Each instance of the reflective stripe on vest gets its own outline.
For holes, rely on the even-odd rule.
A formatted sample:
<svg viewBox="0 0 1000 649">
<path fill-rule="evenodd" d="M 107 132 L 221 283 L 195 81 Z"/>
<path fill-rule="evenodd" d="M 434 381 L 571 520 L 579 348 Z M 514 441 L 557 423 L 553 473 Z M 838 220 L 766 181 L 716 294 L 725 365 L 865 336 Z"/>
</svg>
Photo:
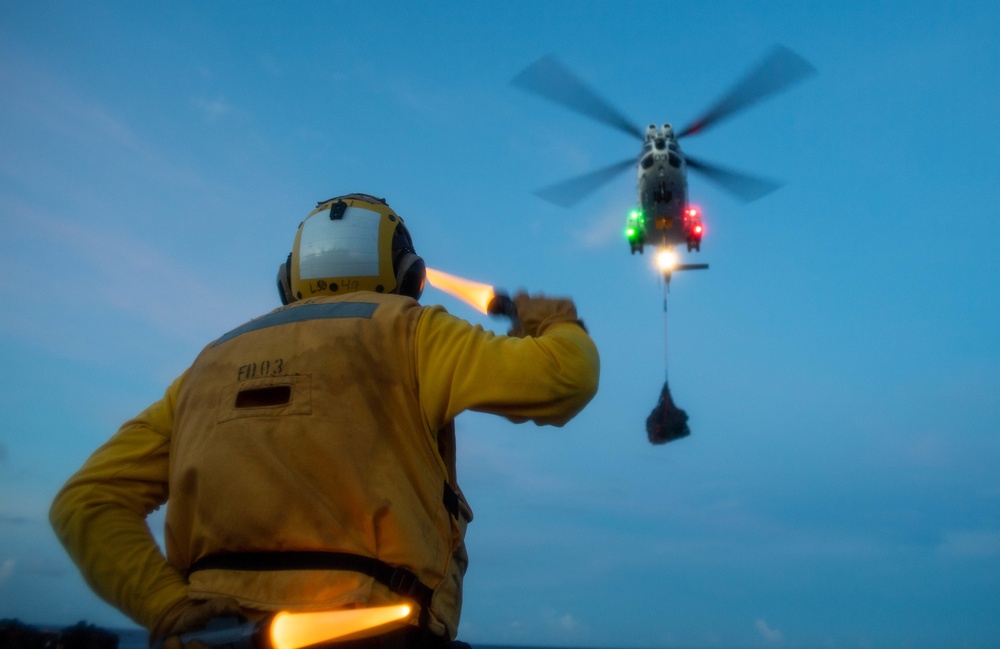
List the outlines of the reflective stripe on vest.
<svg viewBox="0 0 1000 649">
<path fill-rule="evenodd" d="M 225 334 L 211 344 L 210 347 L 215 347 L 245 333 L 275 326 L 312 320 L 321 319 L 352 318 L 362 318 L 371 319 L 378 305 L 373 303 L 357 302 L 343 302 L 341 303 L 327 303 L 303 305 L 292 308 L 281 309 L 246 323 Z"/>
</svg>

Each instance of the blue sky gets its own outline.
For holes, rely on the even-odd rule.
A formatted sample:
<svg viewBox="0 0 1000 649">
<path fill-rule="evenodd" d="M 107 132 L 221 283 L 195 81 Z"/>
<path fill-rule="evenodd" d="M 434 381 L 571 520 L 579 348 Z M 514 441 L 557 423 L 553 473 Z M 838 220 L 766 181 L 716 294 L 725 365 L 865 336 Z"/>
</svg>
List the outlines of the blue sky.
<svg viewBox="0 0 1000 649">
<path fill-rule="evenodd" d="M 356 190 L 384 196 L 406 219 L 419 251 L 432 267 L 497 285 L 573 296 L 603 355 L 600 393 L 584 413 L 561 430 L 470 414 L 459 418 L 460 479 L 474 509 L 462 636 L 471 642 L 603 647 L 993 647 L 1000 644 L 1000 311 L 998 143 L 1000 139 L 1000 9 L 987 2 L 715 2 L 291 3 L 81 3 L 37 1 L 0 4 L 0 353 L 0 616 L 40 622 L 125 625 L 125 619 L 91 595 L 47 527 L 47 508 L 58 487 L 117 426 L 157 398 L 207 341 L 278 304 L 273 279 L 301 220 L 320 199 Z M 695 176 L 689 189 L 708 226 L 699 260 L 712 270 L 675 277 L 669 295 L 669 375 L 674 397 L 690 416 L 691 438 L 651 447 L 643 429 L 664 377 L 663 289 L 646 257 L 630 257 L 621 229 L 636 192 L 629 173 L 568 211 L 540 201 L 531 191 L 638 152 L 638 142 L 509 86 L 509 79 L 540 56 L 553 53 L 638 123 L 692 120 L 776 42 L 809 59 L 819 75 L 682 144 L 694 156 L 786 182 L 782 190 L 744 206 Z M 430 288 L 424 298 L 487 326 L 502 327 Z"/>
</svg>

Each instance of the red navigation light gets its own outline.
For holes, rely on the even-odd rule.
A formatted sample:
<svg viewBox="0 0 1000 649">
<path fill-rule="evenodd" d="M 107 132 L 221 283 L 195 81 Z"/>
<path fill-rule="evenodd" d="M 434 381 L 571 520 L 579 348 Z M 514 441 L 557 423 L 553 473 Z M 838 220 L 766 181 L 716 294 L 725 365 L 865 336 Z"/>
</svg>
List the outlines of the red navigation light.
<svg viewBox="0 0 1000 649">
<path fill-rule="evenodd" d="M 686 209 L 686 215 L 691 218 L 697 217 L 699 213 L 697 208 L 693 207 L 690 207 Z"/>
<path fill-rule="evenodd" d="M 700 224 L 698 224 L 694 226 L 693 231 L 696 235 L 701 236 L 703 233 L 703 226 Z"/>
</svg>

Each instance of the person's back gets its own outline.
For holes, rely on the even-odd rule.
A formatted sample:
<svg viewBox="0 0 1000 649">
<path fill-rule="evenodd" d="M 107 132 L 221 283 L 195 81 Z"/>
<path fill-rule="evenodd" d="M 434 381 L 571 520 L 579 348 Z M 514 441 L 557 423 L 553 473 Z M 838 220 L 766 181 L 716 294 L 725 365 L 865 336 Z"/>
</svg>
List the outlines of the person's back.
<svg viewBox="0 0 1000 649">
<path fill-rule="evenodd" d="M 206 348 L 186 374 L 176 402 L 170 482 L 174 486 L 166 519 L 167 559 L 174 565 L 190 571 L 190 596 L 202 599 L 225 596 L 287 610 L 303 606 L 328 608 L 389 603 L 399 598 L 371 577 L 353 571 L 320 569 L 330 555 L 317 555 L 306 570 L 254 571 L 224 569 L 235 553 L 255 553 L 258 565 L 280 560 L 267 552 L 335 551 L 374 558 L 392 567 L 405 567 L 432 590 L 441 589 L 459 535 L 459 498 L 438 448 L 437 433 L 425 429 L 413 356 L 415 330 L 422 310 L 414 300 L 396 295 L 362 292 L 296 302 L 253 322 L 253 329 L 225 336 Z M 443 619 L 453 629 L 458 619 Z"/>
<path fill-rule="evenodd" d="M 160 401 L 126 424 L 66 485 L 53 505 L 51 518 L 58 534 L 96 591 L 161 638 L 193 630 L 220 613 L 238 613 L 254 618 L 279 610 L 333 609 L 410 601 L 417 606 L 409 622 L 444 641 L 457 635 L 465 568 L 464 529 L 473 516 L 455 479 L 454 417 L 468 408 L 561 426 L 585 406 L 597 389 L 598 355 L 569 301 L 516 296 L 526 339 L 495 335 L 437 308 L 418 305 L 425 269 L 400 218 L 382 200 L 357 193 L 322 202 L 300 225 L 290 257 L 279 271 L 279 291 L 285 306 L 237 328 L 209 344 Z M 165 559 L 152 541 L 143 517 L 168 498 Z"/>
</svg>

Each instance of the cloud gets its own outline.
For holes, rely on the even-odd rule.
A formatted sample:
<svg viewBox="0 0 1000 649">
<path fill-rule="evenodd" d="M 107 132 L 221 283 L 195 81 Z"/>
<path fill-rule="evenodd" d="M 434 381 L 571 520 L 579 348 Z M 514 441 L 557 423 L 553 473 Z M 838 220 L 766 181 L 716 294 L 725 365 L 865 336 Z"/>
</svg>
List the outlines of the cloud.
<svg viewBox="0 0 1000 649">
<path fill-rule="evenodd" d="M 115 164 L 126 166 L 112 173 L 117 182 L 131 174 L 181 185 L 186 189 L 206 187 L 201 175 L 166 157 L 142 139 L 143 123 L 136 129 L 117 115 L 116 105 L 107 106 L 78 91 L 78 79 L 65 80 L 52 75 L 32 62 L 13 56 L 0 56 L 0 88 L 4 89 L 3 100 L 0 104 L 0 117 L 11 135 L 10 142 L 5 141 L 5 155 L 0 156 L 0 172 L 44 194 L 68 197 L 77 209 L 82 199 L 100 200 L 105 192 L 99 191 L 90 196 L 91 187 L 79 178 L 78 160 L 87 160 L 93 172 L 115 169 Z M 206 108 L 211 111 L 225 111 L 228 106 L 222 99 L 222 103 Z M 218 195 L 219 187 L 212 187 L 212 193 Z"/>
<path fill-rule="evenodd" d="M 137 153 L 147 153 L 133 131 L 109 114 L 103 107 L 75 94 L 65 85 L 25 60 L 0 60 L 0 83 L 5 89 L 4 97 L 6 106 L 17 118 L 73 140 L 90 143 L 108 141 Z"/>
<path fill-rule="evenodd" d="M 5 559 L 0 566 L 0 585 L 1 587 L 4 583 L 10 576 L 13 572 L 15 565 L 15 561 L 12 559 Z"/>
<path fill-rule="evenodd" d="M 554 611 L 542 611 L 541 627 L 537 631 L 539 637 L 548 639 L 548 643 L 560 644 L 565 638 L 572 637 L 578 640 L 590 636 L 588 627 L 570 613 L 560 614 Z"/>
<path fill-rule="evenodd" d="M 906 440 L 901 447 L 902 456 L 911 467 L 926 469 L 946 469 L 955 465 L 955 455 L 953 445 L 947 435 L 940 433 L 932 434 L 926 433 L 915 435 Z"/>
<path fill-rule="evenodd" d="M 939 545 L 938 550 L 943 556 L 964 559 L 972 559 L 994 557 L 1000 556 L 1000 531 L 961 531 L 957 532 L 950 532 L 946 534 L 943 542 Z"/>
<path fill-rule="evenodd" d="M 411 113 L 430 116 L 436 118 L 454 111 L 456 106 L 463 106 L 463 101 L 452 93 L 445 91 L 436 91 L 425 85 L 406 77 L 397 76 L 374 82 L 377 91 L 390 97 Z"/>
<path fill-rule="evenodd" d="M 763 639 L 769 644 L 781 644 L 784 640 L 784 635 L 780 630 L 771 628 L 762 618 L 755 621 L 755 627 Z"/>
<path fill-rule="evenodd" d="M 33 523 L 35 521 L 27 517 L 18 515 L 13 515 L 4 513 L 0 513 L 0 525 L 21 525 Z"/>
<path fill-rule="evenodd" d="M 204 343 L 206 335 L 216 335 L 232 325 L 234 316 L 249 319 L 253 314 L 245 299 L 237 299 L 234 293 L 213 288 L 221 281 L 175 261 L 147 243 L 124 235 L 109 233 L 20 205 L 3 202 L 0 208 L 25 225 L 29 237 L 43 241 L 45 253 L 58 261 L 52 263 L 57 272 L 36 273 L 30 288 L 0 281 L 0 288 L 13 293 L 17 301 L 37 300 L 38 296 L 79 295 L 81 299 L 146 322 L 169 338 Z M 46 329 L 64 324 L 40 321 L 25 323 L 36 328 L 36 335 L 46 336 Z M 76 287 L 85 287 L 85 291 L 67 293 L 66 282 L 69 276 Z M 7 263 L 15 268 L 23 262 L 29 270 L 30 263 L 8 258 Z M 26 250 L 35 250 L 34 240 L 22 243 Z"/>
<path fill-rule="evenodd" d="M 200 97 L 191 98 L 191 105 L 200 111 L 207 121 L 213 121 L 229 115 L 234 114 L 235 110 L 232 104 L 231 104 L 221 97 L 213 99 L 207 99 Z"/>
<path fill-rule="evenodd" d="M 281 75 L 282 71 L 275 57 L 266 53 L 260 55 L 258 58 L 260 66 L 265 72 L 272 76 L 276 77 Z"/>
<path fill-rule="evenodd" d="M 590 249 L 602 247 L 619 238 L 624 226 L 625 218 L 622 214 L 618 214 L 611 210 L 607 210 L 604 214 L 579 228 L 572 231 L 572 236 L 579 246 L 585 249 Z"/>
<path fill-rule="evenodd" d="M 569 631 L 577 628 L 579 625 L 578 621 L 570 614 L 567 614 L 563 616 L 558 618 L 556 622 L 559 627 L 565 630 Z"/>
<path fill-rule="evenodd" d="M 38 556 L 31 556 L 28 561 L 21 566 L 21 571 L 26 575 L 33 577 L 42 577 L 59 578 L 76 573 L 69 569 L 69 565 L 64 559 L 55 560 L 50 556 L 46 557 Z"/>
</svg>

